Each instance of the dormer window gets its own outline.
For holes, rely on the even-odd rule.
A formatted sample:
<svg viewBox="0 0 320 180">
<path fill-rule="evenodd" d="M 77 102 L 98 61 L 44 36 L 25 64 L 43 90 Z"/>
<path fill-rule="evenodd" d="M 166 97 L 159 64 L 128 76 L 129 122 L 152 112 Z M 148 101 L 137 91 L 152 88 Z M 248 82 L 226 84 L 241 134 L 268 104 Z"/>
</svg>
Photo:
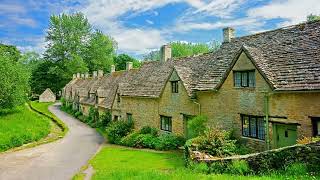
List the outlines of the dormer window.
<svg viewBox="0 0 320 180">
<path fill-rule="evenodd" d="M 171 81 L 171 85 L 172 93 L 178 93 L 179 83 L 179 81 Z"/>
<path fill-rule="evenodd" d="M 255 87 L 255 71 L 253 70 L 249 70 L 251 71 L 233 71 L 234 77 L 234 86 L 237 87 Z"/>
</svg>

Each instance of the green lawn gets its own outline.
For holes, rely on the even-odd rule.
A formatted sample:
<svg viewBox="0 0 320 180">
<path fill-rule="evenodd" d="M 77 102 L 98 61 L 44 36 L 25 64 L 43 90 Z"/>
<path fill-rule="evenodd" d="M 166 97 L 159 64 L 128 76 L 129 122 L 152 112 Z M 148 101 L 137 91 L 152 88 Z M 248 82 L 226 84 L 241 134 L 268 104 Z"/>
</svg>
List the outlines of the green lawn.
<svg viewBox="0 0 320 180">
<path fill-rule="evenodd" d="M 181 153 L 171 152 L 160 152 L 148 150 L 140 150 L 117 146 L 111 145 L 106 145 L 89 163 L 95 171 L 92 179 L 96 180 L 111 179 L 125 179 L 148 180 L 177 179 L 199 180 L 200 179 L 235 179 L 233 180 L 250 179 L 268 180 L 275 179 L 314 179 L 314 178 L 307 176 L 298 177 L 275 174 L 268 176 L 240 176 L 225 174 L 219 175 L 215 174 L 209 175 L 204 174 L 188 169 L 184 167 L 183 155 Z M 83 174 L 79 173 L 74 179 L 83 179 Z"/>
<path fill-rule="evenodd" d="M 11 110 L 6 110 L 0 111 L 0 152 L 5 151 L 11 148 L 20 146 L 24 144 L 39 140 L 42 138 L 47 136 L 50 132 L 50 119 L 31 111 L 27 105 L 23 105 Z"/>
<path fill-rule="evenodd" d="M 33 107 L 39 111 L 45 113 L 45 114 L 54 116 L 48 109 L 49 106 L 55 103 L 40 103 L 37 101 L 31 101 L 30 103 L 32 106 Z"/>
</svg>

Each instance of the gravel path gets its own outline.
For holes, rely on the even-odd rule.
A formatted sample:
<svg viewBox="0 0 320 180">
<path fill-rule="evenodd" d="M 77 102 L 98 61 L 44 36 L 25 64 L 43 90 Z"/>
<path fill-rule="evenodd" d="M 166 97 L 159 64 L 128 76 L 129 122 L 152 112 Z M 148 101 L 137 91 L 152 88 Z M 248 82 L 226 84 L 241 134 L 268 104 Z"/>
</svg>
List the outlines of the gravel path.
<svg viewBox="0 0 320 180">
<path fill-rule="evenodd" d="M 54 105 L 49 107 L 49 110 L 65 123 L 69 127 L 69 131 L 66 136 L 62 139 L 52 143 L 41 145 L 36 147 L 15 152 L 0 154 L 0 180 L 58 180 L 71 179 L 74 174 L 94 155 L 104 141 L 102 137 L 93 129 L 67 114 L 63 112 L 59 109 L 59 104 Z"/>
</svg>

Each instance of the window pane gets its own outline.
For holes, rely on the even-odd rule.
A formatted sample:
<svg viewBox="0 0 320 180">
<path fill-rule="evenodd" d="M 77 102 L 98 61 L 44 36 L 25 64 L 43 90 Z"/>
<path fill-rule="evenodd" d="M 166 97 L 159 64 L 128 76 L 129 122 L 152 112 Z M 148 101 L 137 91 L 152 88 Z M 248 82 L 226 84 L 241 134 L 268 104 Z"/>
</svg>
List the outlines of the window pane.
<svg viewBox="0 0 320 180">
<path fill-rule="evenodd" d="M 256 72 L 253 71 L 249 72 L 249 87 L 255 87 L 255 73 Z"/>
<path fill-rule="evenodd" d="M 258 138 L 264 140 L 265 138 L 265 123 L 263 118 L 258 118 Z"/>
<path fill-rule="evenodd" d="M 256 117 L 255 119 L 255 117 L 251 117 L 250 120 L 250 136 L 253 137 L 257 137 L 256 131 L 257 131 Z"/>
<path fill-rule="evenodd" d="M 239 72 L 234 72 L 234 79 L 235 83 L 234 81 L 235 87 L 241 87 L 241 73 Z"/>
<path fill-rule="evenodd" d="M 249 121 L 248 116 L 243 116 L 242 118 L 243 132 L 242 131 L 243 135 L 244 136 L 248 137 L 249 135 Z"/>
<path fill-rule="evenodd" d="M 241 78 L 242 85 L 243 87 L 247 87 L 248 85 L 248 73 L 246 72 L 242 72 L 241 75 L 242 80 Z"/>
</svg>

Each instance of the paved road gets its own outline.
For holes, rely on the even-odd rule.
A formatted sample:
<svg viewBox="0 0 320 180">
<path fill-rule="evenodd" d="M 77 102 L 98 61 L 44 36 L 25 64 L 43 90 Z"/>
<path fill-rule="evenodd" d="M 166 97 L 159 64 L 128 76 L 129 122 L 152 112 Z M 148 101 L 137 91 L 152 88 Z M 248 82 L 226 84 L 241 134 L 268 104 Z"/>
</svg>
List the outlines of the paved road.
<svg viewBox="0 0 320 180">
<path fill-rule="evenodd" d="M 69 179 L 95 154 L 99 147 L 103 142 L 103 138 L 93 129 L 82 123 L 74 118 L 59 110 L 58 104 L 49 107 L 49 110 L 64 122 L 69 128 L 69 132 L 64 138 L 52 143 L 46 144 L 33 148 L 5 154 L 0 154 L 0 180 L 60 180 Z"/>
</svg>

